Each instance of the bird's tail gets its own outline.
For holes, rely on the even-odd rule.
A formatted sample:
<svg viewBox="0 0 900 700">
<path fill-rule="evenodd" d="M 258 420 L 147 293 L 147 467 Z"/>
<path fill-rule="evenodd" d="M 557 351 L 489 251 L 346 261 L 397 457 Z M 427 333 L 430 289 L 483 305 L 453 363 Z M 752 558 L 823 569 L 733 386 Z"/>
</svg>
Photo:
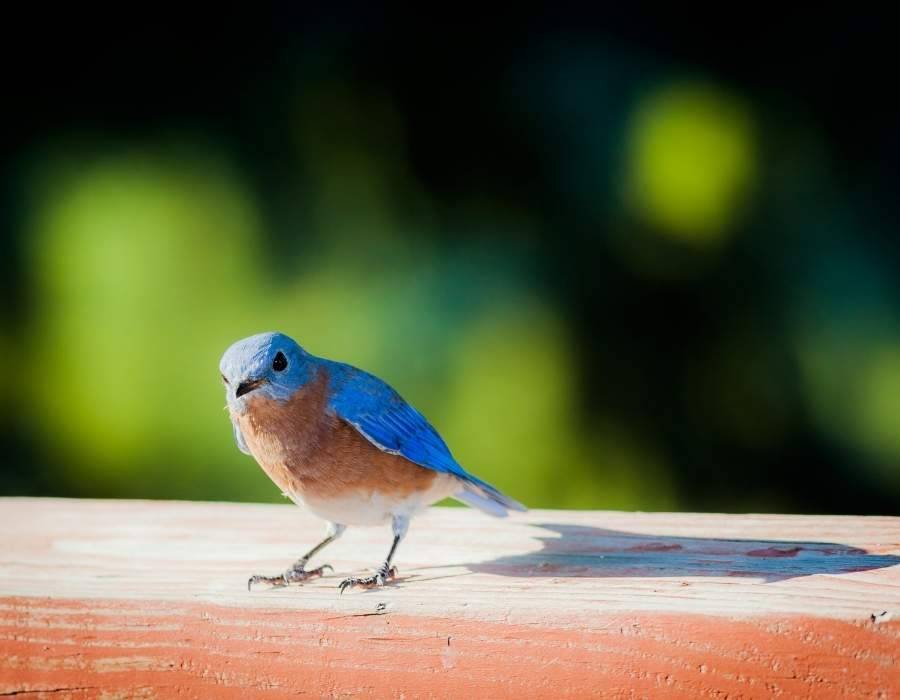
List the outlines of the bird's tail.
<svg viewBox="0 0 900 700">
<path fill-rule="evenodd" d="M 485 482 L 474 479 L 462 481 L 462 489 L 453 495 L 455 499 L 495 517 L 506 517 L 510 510 L 523 512 L 527 510 L 525 506 L 504 494 Z"/>
</svg>

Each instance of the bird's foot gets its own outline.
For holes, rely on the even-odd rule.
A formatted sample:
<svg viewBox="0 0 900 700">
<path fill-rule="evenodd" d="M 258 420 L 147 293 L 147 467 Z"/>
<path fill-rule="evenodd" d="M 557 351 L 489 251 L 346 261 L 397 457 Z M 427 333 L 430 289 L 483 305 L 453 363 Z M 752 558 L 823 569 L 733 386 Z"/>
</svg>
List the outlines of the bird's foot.
<svg viewBox="0 0 900 700">
<path fill-rule="evenodd" d="M 396 567 L 388 567 L 383 565 L 373 575 L 364 577 L 350 577 L 343 580 L 339 586 L 341 595 L 346 589 L 355 587 L 370 588 L 381 587 L 385 585 L 387 581 L 396 578 L 398 572 Z"/>
<path fill-rule="evenodd" d="M 301 583 L 311 578 L 323 576 L 326 569 L 333 572 L 333 568 L 328 563 L 311 570 L 307 570 L 302 567 L 293 567 L 281 574 L 272 576 L 258 575 L 251 576 L 248 581 L 248 591 L 252 590 L 252 585 L 262 583 L 277 587 L 283 587 L 295 583 Z"/>
</svg>

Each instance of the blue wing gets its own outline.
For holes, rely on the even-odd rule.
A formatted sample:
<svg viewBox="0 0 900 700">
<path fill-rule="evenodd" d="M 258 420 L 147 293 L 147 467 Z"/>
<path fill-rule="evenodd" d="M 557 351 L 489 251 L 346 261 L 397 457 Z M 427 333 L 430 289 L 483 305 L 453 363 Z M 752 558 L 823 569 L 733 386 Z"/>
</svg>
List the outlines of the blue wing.
<svg viewBox="0 0 900 700">
<path fill-rule="evenodd" d="M 445 442 L 423 416 L 386 383 L 374 376 L 345 364 L 327 361 L 331 384 L 329 407 L 342 419 L 353 426 L 368 440 L 383 451 L 401 456 L 421 466 L 438 472 L 451 474 L 462 481 L 464 487 L 471 487 L 476 493 L 505 508 L 525 510 L 522 505 L 506 496 L 489 484 L 468 473 L 456 462 Z M 485 504 L 470 503 L 484 508 Z"/>
</svg>

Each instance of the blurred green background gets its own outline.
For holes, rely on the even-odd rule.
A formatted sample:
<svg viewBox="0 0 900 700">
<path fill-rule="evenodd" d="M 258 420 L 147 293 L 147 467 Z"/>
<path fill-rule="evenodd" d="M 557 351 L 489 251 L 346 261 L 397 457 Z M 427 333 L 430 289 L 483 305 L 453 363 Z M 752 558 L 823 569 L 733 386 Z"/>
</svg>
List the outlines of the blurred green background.
<svg viewBox="0 0 900 700">
<path fill-rule="evenodd" d="M 878 25 L 825 16 L 750 17 L 713 26 L 676 15 L 644 17 L 626 9 L 605 17 L 525 18 L 520 26 L 443 33 L 406 31 L 360 7 L 350 22 L 290 10 L 264 19 L 222 15 L 179 37 L 170 27 L 47 40 L 53 58 L 25 65 L 5 88 L 14 125 L 4 133 L 0 283 L 5 297 L 0 335 L 3 461 L 0 494 L 283 501 L 276 487 L 234 446 L 216 364 L 232 341 L 263 330 L 283 330 L 314 353 L 356 364 L 385 378 L 433 421 L 463 465 L 533 507 L 895 513 L 900 505 L 900 343 L 897 218 L 898 110 L 889 104 L 892 38 Z"/>
</svg>

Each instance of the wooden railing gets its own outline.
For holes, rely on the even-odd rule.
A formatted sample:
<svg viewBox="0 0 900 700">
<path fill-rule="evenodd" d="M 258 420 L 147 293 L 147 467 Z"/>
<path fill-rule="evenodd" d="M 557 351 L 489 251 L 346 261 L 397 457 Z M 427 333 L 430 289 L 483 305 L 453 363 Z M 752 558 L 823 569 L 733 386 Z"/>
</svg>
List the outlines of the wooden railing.
<svg viewBox="0 0 900 700">
<path fill-rule="evenodd" d="M 900 518 L 535 511 L 498 521 L 466 509 L 434 509 L 415 520 L 396 557 L 401 578 L 387 588 L 338 594 L 337 584 L 347 573 L 377 564 L 389 547 L 389 529 L 351 529 L 321 556 L 336 572 L 301 587 L 247 590 L 248 575 L 280 571 L 320 537 L 323 525 L 293 506 L 208 503 L 0 499 L 0 696 L 69 697 L 321 697 L 582 698 L 600 695 L 628 697 L 900 697 Z"/>
</svg>

